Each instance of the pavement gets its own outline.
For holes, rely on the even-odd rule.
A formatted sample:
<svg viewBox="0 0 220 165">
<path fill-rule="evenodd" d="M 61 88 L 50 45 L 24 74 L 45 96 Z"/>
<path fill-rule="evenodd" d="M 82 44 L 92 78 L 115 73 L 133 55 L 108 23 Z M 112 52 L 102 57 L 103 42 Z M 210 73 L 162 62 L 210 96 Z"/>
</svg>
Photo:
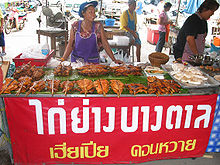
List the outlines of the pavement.
<svg viewBox="0 0 220 165">
<path fill-rule="evenodd" d="M 28 22 L 26 22 L 24 29 L 20 31 L 14 30 L 8 35 L 5 34 L 6 47 L 6 51 L 7 55 L 2 58 L 6 61 L 12 61 L 12 59 L 24 51 L 28 47 L 32 45 L 37 45 L 38 43 L 38 37 L 36 31 L 38 28 L 39 30 L 39 25 L 36 19 L 39 15 L 42 9 L 38 8 L 37 12 L 28 14 Z M 142 163 L 139 164 L 148 165 L 219 165 L 220 163 L 220 153 L 205 153 L 204 157 L 198 158 L 191 158 L 179 159 L 161 160 Z M 139 31 L 141 40 L 142 41 L 141 58 L 141 62 L 149 62 L 148 59 L 148 55 L 153 52 L 154 52 L 155 48 L 155 45 L 149 44 L 147 41 L 147 29 L 145 25 L 143 25 Z M 7 148 L 0 146 L 0 165 L 10 165 L 10 158 L 8 153 Z M 47 41 L 46 37 L 42 36 L 41 37 L 41 43 L 45 43 Z M 163 53 L 164 53 L 168 54 L 169 50 L 167 49 L 163 49 Z M 60 51 L 57 51 L 57 57 Z"/>
</svg>

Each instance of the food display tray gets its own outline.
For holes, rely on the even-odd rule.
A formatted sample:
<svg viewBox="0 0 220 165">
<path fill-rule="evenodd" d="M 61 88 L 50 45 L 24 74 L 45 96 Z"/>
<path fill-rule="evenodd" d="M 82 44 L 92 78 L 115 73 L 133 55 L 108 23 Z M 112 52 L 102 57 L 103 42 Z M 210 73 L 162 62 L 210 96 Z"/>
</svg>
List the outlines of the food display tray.
<svg viewBox="0 0 220 165">
<path fill-rule="evenodd" d="M 170 76 L 180 85 L 184 88 L 192 89 L 193 88 L 203 88 L 216 87 L 220 86 L 220 82 L 219 82 L 213 78 L 211 77 L 207 74 L 203 72 L 202 71 L 203 75 L 204 76 L 208 79 L 206 80 L 202 83 L 198 85 L 196 84 L 185 83 L 180 81 L 175 78 L 170 74 L 173 70 L 171 65 L 162 65 L 162 68 L 166 71 L 167 71 Z"/>
</svg>

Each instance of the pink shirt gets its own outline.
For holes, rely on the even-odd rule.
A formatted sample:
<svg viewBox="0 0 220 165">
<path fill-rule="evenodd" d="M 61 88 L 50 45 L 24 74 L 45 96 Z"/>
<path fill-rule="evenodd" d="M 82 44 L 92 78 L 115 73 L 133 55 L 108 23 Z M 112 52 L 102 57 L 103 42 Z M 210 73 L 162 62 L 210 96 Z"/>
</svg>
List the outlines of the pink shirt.
<svg viewBox="0 0 220 165">
<path fill-rule="evenodd" d="M 159 19 L 163 18 L 161 19 L 163 20 L 162 23 L 164 25 L 159 24 L 158 29 L 158 30 L 162 32 L 166 32 L 166 28 L 164 24 L 167 24 L 168 22 L 168 17 L 165 11 L 161 11 L 163 12 L 159 15 Z"/>
</svg>

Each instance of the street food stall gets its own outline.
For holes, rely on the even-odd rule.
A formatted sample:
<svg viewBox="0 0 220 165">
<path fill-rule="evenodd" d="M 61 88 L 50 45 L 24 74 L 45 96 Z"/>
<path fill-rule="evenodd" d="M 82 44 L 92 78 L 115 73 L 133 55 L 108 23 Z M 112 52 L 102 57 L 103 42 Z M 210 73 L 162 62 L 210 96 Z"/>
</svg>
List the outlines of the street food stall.
<svg viewBox="0 0 220 165">
<path fill-rule="evenodd" d="M 6 78 L 1 90 L 1 114 L 4 120 L 5 132 L 11 141 L 11 158 L 14 164 L 44 164 L 79 163 L 83 164 L 136 163 L 164 159 L 170 159 L 196 157 L 201 157 L 205 152 L 208 144 L 214 118 L 217 98 L 220 84 L 218 80 L 204 72 L 202 67 L 194 67 L 189 64 L 165 64 L 158 67 L 152 66 L 148 63 L 138 63 L 122 65 L 110 65 L 100 64 L 80 65 L 76 63 L 60 64 L 53 68 L 46 65 L 39 67 L 33 65 L 33 59 L 19 66 L 17 65 L 13 76 Z M 179 76 L 184 70 L 185 78 Z M 162 62 L 157 60 L 156 65 L 168 62 Z"/>
</svg>

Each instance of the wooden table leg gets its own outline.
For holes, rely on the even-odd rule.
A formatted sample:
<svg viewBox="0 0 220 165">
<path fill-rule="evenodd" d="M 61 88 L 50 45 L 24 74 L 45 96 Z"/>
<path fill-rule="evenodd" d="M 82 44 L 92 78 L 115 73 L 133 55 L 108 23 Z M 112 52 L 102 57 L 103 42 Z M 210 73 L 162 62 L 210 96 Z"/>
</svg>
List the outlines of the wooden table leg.
<svg viewBox="0 0 220 165">
<path fill-rule="evenodd" d="M 40 43 L 40 32 L 38 32 L 38 43 Z"/>
<path fill-rule="evenodd" d="M 51 49 L 54 49 L 55 53 L 56 51 L 56 37 L 52 36 L 51 39 Z"/>
</svg>

